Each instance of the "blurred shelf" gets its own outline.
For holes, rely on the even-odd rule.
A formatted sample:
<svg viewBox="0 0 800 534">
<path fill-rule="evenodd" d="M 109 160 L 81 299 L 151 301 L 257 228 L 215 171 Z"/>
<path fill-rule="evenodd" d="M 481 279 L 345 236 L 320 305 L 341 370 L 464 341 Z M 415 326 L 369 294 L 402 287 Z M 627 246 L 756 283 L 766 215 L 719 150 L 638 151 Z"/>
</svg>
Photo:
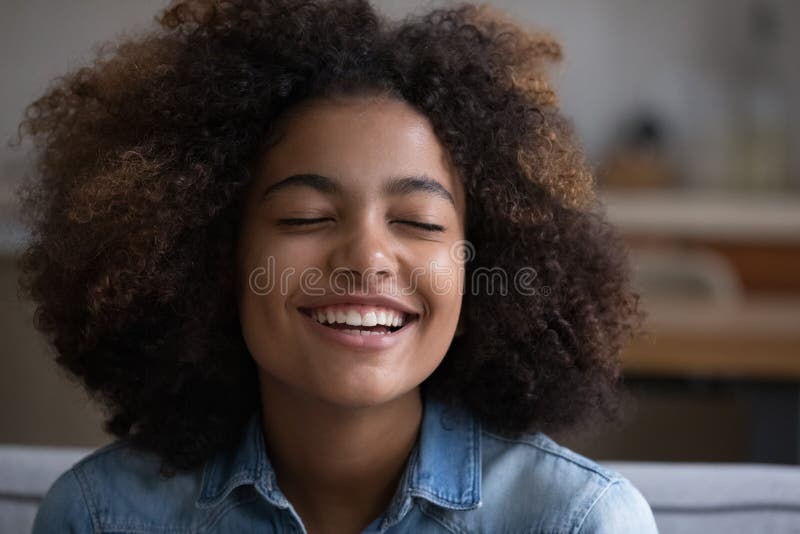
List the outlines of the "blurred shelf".
<svg viewBox="0 0 800 534">
<path fill-rule="evenodd" d="M 623 353 L 625 375 L 670 378 L 700 377 L 704 378 L 794 381 L 800 380 L 800 298 L 748 298 L 737 304 L 721 305 L 681 302 L 653 304 L 645 308 L 649 315 L 646 323 L 647 335 L 632 342 Z"/>
<path fill-rule="evenodd" d="M 609 218 L 624 234 L 695 238 L 701 239 L 800 242 L 800 195 L 795 194 L 730 192 L 698 190 L 636 191 L 601 190 L 600 196 Z"/>
</svg>

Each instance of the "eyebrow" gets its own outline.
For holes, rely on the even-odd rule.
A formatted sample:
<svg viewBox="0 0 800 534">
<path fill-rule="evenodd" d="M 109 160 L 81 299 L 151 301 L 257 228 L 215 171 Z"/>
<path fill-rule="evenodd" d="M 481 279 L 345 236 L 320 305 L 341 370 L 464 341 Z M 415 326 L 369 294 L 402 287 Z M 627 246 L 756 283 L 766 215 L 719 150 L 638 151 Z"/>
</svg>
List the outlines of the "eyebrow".
<svg viewBox="0 0 800 534">
<path fill-rule="evenodd" d="M 405 176 L 392 178 L 385 183 L 380 192 L 385 196 L 395 196 L 411 194 L 417 192 L 421 192 L 436 196 L 447 201 L 455 207 L 455 203 L 452 195 L 441 183 L 425 175 Z M 292 175 L 272 185 L 265 190 L 262 196 L 262 200 L 280 190 L 293 187 L 309 187 L 324 194 L 340 196 L 344 194 L 344 189 L 341 183 L 336 179 L 312 173 L 305 173 Z"/>
</svg>

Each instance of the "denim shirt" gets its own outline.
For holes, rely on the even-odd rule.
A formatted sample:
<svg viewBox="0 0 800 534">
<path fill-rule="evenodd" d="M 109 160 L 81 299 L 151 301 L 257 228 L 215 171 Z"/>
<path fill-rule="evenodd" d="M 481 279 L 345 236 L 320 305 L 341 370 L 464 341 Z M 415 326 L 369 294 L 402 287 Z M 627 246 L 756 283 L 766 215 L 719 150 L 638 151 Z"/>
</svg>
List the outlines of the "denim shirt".
<svg viewBox="0 0 800 534">
<path fill-rule="evenodd" d="M 649 506 L 637 489 L 620 475 L 554 442 L 541 432 L 513 440 L 488 432 L 471 416 L 430 399 L 424 401 L 422 427 L 394 496 L 387 509 L 362 532 L 430 534 L 459 533 L 580 533 L 649 534 L 658 532 Z M 59 477 L 48 490 L 34 520 L 33 534 L 58 533 L 152 533 L 171 534 L 194 533 L 306 533 L 300 517 L 281 491 L 265 449 L 258 410 L 248 424 L 237 447 L 219 452 L 195 471 L 166 478 L 158 474 L 159 459 L 153 454 L 135 449 L 121 439 L 92 452 Z"/>
</svg>

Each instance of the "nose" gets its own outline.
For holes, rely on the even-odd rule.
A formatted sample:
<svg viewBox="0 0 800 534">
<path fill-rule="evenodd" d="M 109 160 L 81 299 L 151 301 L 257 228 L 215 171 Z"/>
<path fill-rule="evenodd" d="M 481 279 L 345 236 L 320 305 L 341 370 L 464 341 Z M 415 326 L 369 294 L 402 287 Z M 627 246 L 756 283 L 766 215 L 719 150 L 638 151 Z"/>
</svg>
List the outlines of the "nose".
<svg viewBox="0 0 800 534">
<path fill-rule="evenodd" d="M 337 277 L 344 273 L 348 276 L 349 280 L 356 283 L 356 290 L 368 292 L 375 290 L 387 281 L 396 277 L 398 265 L 394 245 L 384 223 L 376 223 L 365 218 L 358 222 L 353 221 L 348 227 L 343 228 L 339 237 L 332 243 L 329 264 L 332 273 L 336 273 Z M 342 281 L 338 281 L 338 286 L 343 287 Z"/>
</svg>

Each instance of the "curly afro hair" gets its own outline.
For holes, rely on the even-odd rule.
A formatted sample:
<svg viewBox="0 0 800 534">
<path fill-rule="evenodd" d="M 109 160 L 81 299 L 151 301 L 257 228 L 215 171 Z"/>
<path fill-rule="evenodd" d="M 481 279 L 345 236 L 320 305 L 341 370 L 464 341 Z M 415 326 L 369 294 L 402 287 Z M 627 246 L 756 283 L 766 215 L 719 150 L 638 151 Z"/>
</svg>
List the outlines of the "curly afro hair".
<svg viewBox="0 0 800 534">
<path fill-rule="evenodd" d="M 445 402 L 467 407 L 485 427 L 506 436 L 535 431 L 554 432 L 618 414 L 621 379 L 619 352 L 641 321 L 623 244 L 606 220 L 594 191 L 594 182 L 568 120 L 560 114 L 546 70 L 561 58 L 561 48 L 551 36 L 523 29 L 489 8 L 464 4 L 392 21 L 380 17 L 366 0 L 198 0 L 175 2 L 158 16 L 155 28 L 98 47 L 93 63 L 58 77 L 43 95 L 28 106 L 19 132 L 34 139 L 37 172 L 16 191 L 33 237 L 20 258 L 22 294 L 36 303 L 35 324 L 55 348 L 57 362 L 106 409 L 105 431 L 160 456 L 162 473 L 194 469 L 218 450 L 233 445 L 259 401 L 256 367 L 244 344 L 234 298 L 234 253 L 243 192 L 254 175 L 253 166 L 279 117 L 296 104 L 307 99 L 376 91 L 401 99 L 428 117 L 457 169 L 467 195 L 466 233 L 474 254 L 468 263 L 462 320 L 465 334 L 455 337 L 443 361 L 422 387 Z M 532 294 L 474 291 L 471 273 L 499 268 L 511 273 L 532 267 Z"/>
</svg>

